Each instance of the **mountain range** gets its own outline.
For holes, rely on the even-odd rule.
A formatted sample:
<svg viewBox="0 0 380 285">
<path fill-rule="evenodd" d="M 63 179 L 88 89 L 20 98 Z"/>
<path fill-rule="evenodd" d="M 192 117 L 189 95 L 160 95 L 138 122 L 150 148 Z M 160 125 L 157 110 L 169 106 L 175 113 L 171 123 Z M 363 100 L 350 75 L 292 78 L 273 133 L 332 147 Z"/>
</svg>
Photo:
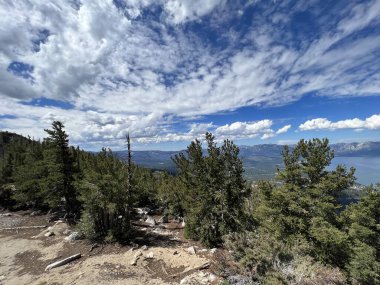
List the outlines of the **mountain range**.
<svg viewBox="0 0 380 285">
<path fill-rule="evenodd" d="M 245 145 L 239 146 L 240 150 L 240 155 L 243 160 L 246 176 L 253 180 L 273 177 L 276 171 L 277 167 L 281 167 L 282 161 L 281 152 L 283 148 L 283 145 L 273 144 L 262 144 L 258 145 L 248 146 Z M 132 151 L 132 158 L 135 163 L 139 165 L 153 169 L 168 171 L 174 173 L 175 171 L 175 166 L 171 159 L 175 154 L 185 151 L 168 151 L 149 150 L 145 151 Z M 339 143 L 330 145 L 334 151 L 335 157 L 380 157 L 380 142 L 364 142 L 362 143 Z M 115 154 L 124 160 L 127 156 L 127 151 L 116 151 Z M 290 149 L 295 146 L 289 145 Z"/>
</svg>

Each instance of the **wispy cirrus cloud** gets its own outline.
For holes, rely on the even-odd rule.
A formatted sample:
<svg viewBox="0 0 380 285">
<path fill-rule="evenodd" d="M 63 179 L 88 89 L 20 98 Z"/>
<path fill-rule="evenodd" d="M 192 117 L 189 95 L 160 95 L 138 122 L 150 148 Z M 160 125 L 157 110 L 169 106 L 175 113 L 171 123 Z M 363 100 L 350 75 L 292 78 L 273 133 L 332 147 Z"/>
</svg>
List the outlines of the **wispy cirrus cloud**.
<svg viewBox="0 0 380 285">
<path fill-rule="evenodd" d="M 380 1 L 335 1 L 327 9 L 318 1 L 305 2 L 301 1 L 250 1 L 246 2 L 222 0 L 200 1 L 104 0 L 62 1 L 14 1 L 0 3 L 0 97 L 3 103 L 0 115 L 15 115 L 11 119 L 1 120 L 1 128 L 16 131 L 28 129 L 31 135 L 42 134 L 33 128 L 46 128 L 52 119 L 61 119 L 67 122 L 68 131 L 79 141 L 107 141 L 123 137 L 128 130 L 142 141 L 190 140 L 198 133 L 192 129 L 174 130 L 173 125 L 180 120 L 185 126 L 194 122 L 194 118 L 249 106 L 277 106 L 290 104 L 311 93 L 326 97 L 380 96 L 380 45 Z M 223 126 L 202 126 L 202 131 L 212 129 L 221 136 L 270 138 L 288 132 L 290 125 L 275 131 L 272 125 L 259 124 L 260 130 L 252 131 L 256 123 L 236 121 Z M 69 102 L 73 107 L 67 110 L 57 107 L 24 105 L 30 100 L 42 97 Z M 24 71 L 24 78 L 8 68 L 15 62 L 23 63 L 34 68 Z M 273 122 L 267 117 L 257 122 Z"/>
</svg>

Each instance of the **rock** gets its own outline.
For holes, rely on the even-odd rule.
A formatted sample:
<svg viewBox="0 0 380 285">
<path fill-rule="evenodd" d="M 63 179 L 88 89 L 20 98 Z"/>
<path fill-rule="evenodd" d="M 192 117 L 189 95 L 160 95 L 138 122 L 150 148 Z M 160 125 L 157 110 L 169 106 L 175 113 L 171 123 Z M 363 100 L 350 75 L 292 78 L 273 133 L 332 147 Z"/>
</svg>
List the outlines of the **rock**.
<svg viewBox="0 0 380 285">
<path fill-rule="evenodd" d="M 199 272 L 199 271 L 191 274 L 182 279 L 180 282 L 181 285 L 186 285 L 205 284 L 212 284 L 210 283 L 216 280 L 216 276 L 213 274 L 208 273 L 204 272 Z"/>
<path fill-rule="evenodd" d="M 137 214 L 141 215 L 145 215 L 149 214 L 151 210 L 148 208 L 134 208 L 134 210 Z"/>
<path fill-rule="evenodd" d="M 191 254 L 196 254 L 196 250 L 195 250 L 194 246 L 192 246 L 186 249 L 188 253 L 189 252 Z"/>
<path fill-rule="evenodd" d="M 142 251 L 140 250 L 139 250 L 135 253 L 134 257 L 139 257 L 143 255 Z"/>
<path fill-rule="evenodd" d="M 155 226 L 157 224 L 154 218 L 150 216 L 149 215 L 145 221 L 147 223 L 152 226 Z"/>
<path fill-rule="evenodd" d="M 154 253 L 153 252 L 150 252 L 146 255 L 146 259 L 153 259 L 154 257 Z"/>
<path fill-rule="evenodd" d="M 240 275 L 235 275 L 231 276 L 228 276 L 227 279 L 228 284 L 232 284 L 241 285 L 251 284 L 252 281 L 249 277 Z"/>
<path fill-rule="evenodd" d="M 44 234 L 45 237 L 49 237 L 54 235 L 54 232 L 51 232 L 49 231 Z"/>
<path fill-rule="evenodd" d="M 30 216 L 36 216 L 41 214 L 41 211 L 37 210 L 39 211 L 34 211 L 30 213 Z"/>
<path fill-rule="evenodd" d="M 73 232 L 71 230 L 67 229 L 62 233 L 65 235 L 69 235 Z"/>
<path fill-rule="evenodd" d="M 138 262 L 139 257 L 134 257 L 130 264 L 133 266 L 136 266 L 137 264 L 137 260 Z"/>
<path fill-rule="evenodd" d="M 211 282 L 215 282 L 213 281 L 217 280 L 218 277 L 214 274 L 212 273 L 210 273 L 209 277 L 209 281 Z"/>
<path fill-rule="evenodd" d="M 130 263 L 132 266 L 136 266 L 137 264 L 138 259 L 139 261 L 140 256 L 144 255 L 143 254 L 141 250 L 138 250 L 135 254 L 133 258 Z"/>
<path fill-rule="evenodd" d="M 141 248 L 141 250 L 145 250 L 143 251 L 148 250 L 148 247 L 145 245 L 143 245 Z"/>
<path fill-rule="evenodd" d="M 66 235 L 67 231 L 70 230 L 69 227 L 69 225 L 61 221 L 58 221 L 52 226 L 48 228 L 49 233 L 50 232 L 53 232 L 55 235 L 60 236 Z"/>
<path fill-rule="evenodd" d="M 211 250 L 210 248 L 210 253 L 214 254 L 216 252 L 217 248 L 212 248 Z"/>
<path fill-rule="evenodd" d="M 65 237 L 65 241 L 69 241 L 70 242 L 80 239 L 81 236 L 80 236 L 79 232 L 72 232 L 69 236 Z"/>
<path fill-rule="evenodd" d="M 168 223 L 168 216 L 166 215 L 162 216 L 158 221 L 158 223 Z"/>
</svg>

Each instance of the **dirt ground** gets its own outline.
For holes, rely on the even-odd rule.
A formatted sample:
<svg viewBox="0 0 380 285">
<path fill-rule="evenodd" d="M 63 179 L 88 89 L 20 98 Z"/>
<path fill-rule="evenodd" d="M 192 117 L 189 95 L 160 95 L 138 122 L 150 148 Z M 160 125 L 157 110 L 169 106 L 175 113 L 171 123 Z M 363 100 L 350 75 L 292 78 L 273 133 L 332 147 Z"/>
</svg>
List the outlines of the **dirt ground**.
<svg viewBox="0 0 380 285">
<path fill-rule="evenodd" d="M 219 278 L 203 265 L 211 263 L 213 253 L 206 249 L 202 249 L 198 244 L 184 239 L 182 231 L 173 223 L 165 224 L 166 228 L 160 227 L 150 227 L 142 225 L 135 226 L 136 236 L 128 245 L 112 244 L 94 244 L 87 240 L 66 241 L 65 238 L 73 228 L 63 222 L 59 223 L 48 222 L 46 215 L 39 215 L 31 216 L 29 212 L 20 212 L 12 213 L 0 212 L 0 285 L 42 284 L 128 284 L 132 285 L 145 284 L 219 284 Z M 78 253 L 82 254 L 80 258 L 60 267 L 45 271 L 47 265 Z M 21 228 L 30 226 L 46 226 L 46 228 Z M 49 230 L 55 233 L 51 236 L 44 236 Z M 188 247 L 194 247 L 196 253 L 192 252 Z M 137 256 L 139 256 L 135 264 L 131 265 Z"/>
</svg>

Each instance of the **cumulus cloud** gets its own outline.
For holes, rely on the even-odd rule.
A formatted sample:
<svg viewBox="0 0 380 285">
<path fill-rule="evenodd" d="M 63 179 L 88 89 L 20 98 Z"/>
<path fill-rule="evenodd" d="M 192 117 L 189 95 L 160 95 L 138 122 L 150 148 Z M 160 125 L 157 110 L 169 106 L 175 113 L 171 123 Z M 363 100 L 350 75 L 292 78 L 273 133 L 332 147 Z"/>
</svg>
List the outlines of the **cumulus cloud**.
<svg viewBox="0 0 380 285">
<path fill-rule="evenodd" d="M 285 125 L 285 126 L 276 131 L 276 134 L 282 134 L 287 132 L 291 127 L 290 123 L 289 125 Z"/>
<path fill-rule="evenodd" d="M 223 137 L 248 138 L 253 138 L 262 135 L 263 139 L 269 138 L 273 131 L 271 128 L 273 124 L 272 120 L 265 119 L 267 120 L 263 120 L 255 122 L 235 122 L 231 124 L 227 124 L 223 126 L 216 128 L 215 133 L 219 136 Z"/>
<path fill-rule="evenodd" d="M 191 126 L 188 133 L 173 130 L 173 124 L 179 120 L 188 124 L 195 117 L 233 110 L 246 106 L 261 106 L 289 104 L 312 92 L 320 96 L 367 96 L 380 94 L 379 56 L 379 32 L 358 34 L 362 29 L 370 28 L 375 31 L 380 21 L 380 1 L 337 5 L 326 11 L 313 6 L 313 2 L 294 5 L 289 9 L 289 1 L 250 1 L 243 5 L 238 1 L 214 0 L 207 1 L 151 0 L 92 0 L 72 1 L 15 0 L 0 2 L 0 115 L 12 115 L 17 118 L 1 119 L 0 128 L 26 132 L 40 126 L 45 127 L 54 118 L 66 121 L 69 132 L 80 141 L 109 141 L 122 138 L 126 131 L 133 131 L 139 140 L 153 141 L 186 139 L 206 130 L 214 130 L 222 136 L 269 138 L 290 130 L 286 126 L 275 132 L 267 119 L 257 122 L 236 122 L 225 126 L 199 125 Z M 311 21 L 315 21 L 315 34 L 292 33 L 291 22 L 295 15 L 306 11 L 312 13 Z M 25 105 L 25 101 L 41 97 L 70 102 L 73 108 L 66 110 L 60 108 Z M 14 61 L 33 66 L 28 78 L 9 72 L 8 68 Z M 249 6 L 255 4 L 252 22 L 247 28 L 239 30 L 239 20 Z M 209 35 L 217 35 L 216 41 Z"/>
<path fill-rule="evenodd" d="M 325 130 L 348 129 L 354 129 L 358 130 L 363 129 L 375 130 L 380 129 L 380 115 L 373 115 L 363 120 L 357 118 L 337 121 L 333 122 L 325 118 L 318 118 L 306 121 L 298 127 L 301 131 L 320 130 Z"/>
</svg>

